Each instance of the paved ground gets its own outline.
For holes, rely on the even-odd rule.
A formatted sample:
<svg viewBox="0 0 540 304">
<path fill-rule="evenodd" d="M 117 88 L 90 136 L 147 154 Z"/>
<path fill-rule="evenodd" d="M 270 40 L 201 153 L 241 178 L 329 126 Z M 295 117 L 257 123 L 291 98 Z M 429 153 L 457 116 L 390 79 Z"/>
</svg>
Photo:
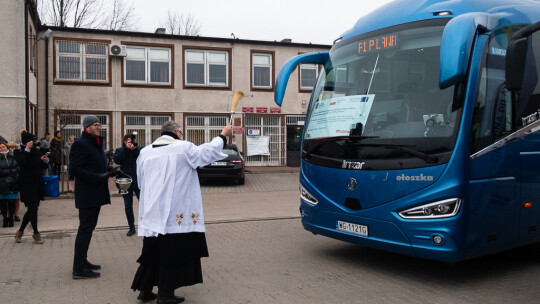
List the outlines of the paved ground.
<svg viewBox="0 0 540 304">
<path fill-rule="evenodd" d="M 186 303 L 310 303 L 538 303 L 540 292 L 537 282 L 540 275 L 540 253 L 527 248 L 471 261 L 453 266 L 374 250 L 310 234 L 303 229 L 297 216 L 298 201 L 297 174 L 275 172 L 270 174 L 248 174 L 245 186 L 221 185 L 203 187 L 210 257 L 203 259 L 204 284 L 178 289 L 177 293 L 186 297 Z M 113 205 L 104 207 L 89 252 L 90 260 L 103 266 L 102 277 L 94 280 L 71 280 L 71 271 L 75 226 L 72 200 L 45 201 L 40 210 L 40 224 L 44 233 L 44 245 L 37 245 L 27 236 L 20 245 L 15 243 L 10 229 L 0 229 L 0 303 L 136 303 L 136 293 L 128 288 L 138 265 L 135 261 L 140 253 L 141 239 L 137 237 L 126 237 L 121 198 L 113 198 Z M 242 190 L 251 184 L 252 192 Z"/>
</svg>

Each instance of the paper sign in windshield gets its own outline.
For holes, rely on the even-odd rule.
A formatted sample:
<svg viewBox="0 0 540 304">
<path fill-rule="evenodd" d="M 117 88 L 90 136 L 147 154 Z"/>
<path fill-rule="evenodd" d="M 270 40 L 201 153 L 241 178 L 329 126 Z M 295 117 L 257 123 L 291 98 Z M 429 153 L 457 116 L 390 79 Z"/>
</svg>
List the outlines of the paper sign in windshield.
<svg viewBox="0 0 540 304">
<path fill-rule="evenodd" d="M 351 130 L 358 122 L 365 126 L 375 95 L 370 95 L 364 95 L 344 96 L 320 101 L 315 104 L 311 115 L 306 133 L 306 139 L 310 139 L 323 137 L 344 136 L 349 135 Z"/>
</svg>

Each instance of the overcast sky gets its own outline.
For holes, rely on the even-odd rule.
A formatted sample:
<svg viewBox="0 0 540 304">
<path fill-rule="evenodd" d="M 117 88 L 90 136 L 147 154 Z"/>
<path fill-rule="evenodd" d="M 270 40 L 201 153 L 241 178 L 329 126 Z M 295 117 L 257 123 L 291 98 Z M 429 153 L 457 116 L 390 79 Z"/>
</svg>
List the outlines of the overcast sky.
<svg viewBox="0 0 540 304">
<path fill-rule="evenodd" d="M 201 26 L 200 36 L 227 38 L 232 38 L 231 33 L 240 39 L 262 40 L 271 41 L 290 38 L 293 42 L 323 44 L 330 44 L 345 31 L 353 26 L 357 19 L 391 0 L 275 0 L 269 1 L 243 0 L 134 0 L 135 14 L 138 19 L 138 31 L 149 32 L 154 32 L 167 14 L 167 10 L 177 11 L 186 15 L 190 14 L 198 21 Z"/>
</svg>

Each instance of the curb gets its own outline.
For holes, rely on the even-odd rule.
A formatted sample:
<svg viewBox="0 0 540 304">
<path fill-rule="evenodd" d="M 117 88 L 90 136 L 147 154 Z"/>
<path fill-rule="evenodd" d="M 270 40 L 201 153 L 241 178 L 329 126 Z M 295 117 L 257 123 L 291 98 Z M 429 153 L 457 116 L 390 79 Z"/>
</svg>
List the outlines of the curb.
<svg viewBox="0 0 540 304">
<path fill-rule="evenodd" d="M 205 222 L 205 225 L 227 224 L 230 223 L 253 222 L 260 221 L 281 220 L 285 220 L 300 219 L 300 216 L 290 216 L 286 217 L 275 217 L 253 218 L 239 219 L 221 220 L 217 220 Z M 56 237 L 60 235 L 71 235 L 77 233 L 77 229 L 60 229 L 56 230 L 39 230 L 42 237 L 46 239 L 51 236 Z M 103 231 L 126 230 L 130 228 L 127 225 L 125 226 L 96 227 L 93 232 Z M 0 239 L 13 238 L 15 233 L 0 233 Z M 31 234 L 22 236 L 31 236 Z M 138 226 L 135 227 L 138 228 Z"/>
</svg>

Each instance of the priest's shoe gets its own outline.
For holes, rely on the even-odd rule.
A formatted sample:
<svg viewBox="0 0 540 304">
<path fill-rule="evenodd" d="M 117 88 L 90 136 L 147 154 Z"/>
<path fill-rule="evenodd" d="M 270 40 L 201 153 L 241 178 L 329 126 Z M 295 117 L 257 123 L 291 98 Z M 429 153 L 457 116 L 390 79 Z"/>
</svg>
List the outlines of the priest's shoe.
<svg viewBox="0 0 540 304">
<path fill-rule="evenodd" d="M 171 297 L 158 297 L 157 304 L 176 304 L 184 302 L 185 298 L 180 296 L 173 296 Z"/>
<path fill-rule="evenodd" d="M 155 300 L 157 298 L 157 294 L 156 294 L 151 291 L 141 291 L 138 296 L 137 298 L 138 300 L 143 302 Z"/>
<path fill-rule="evenodd" d="M 85 270 L 83 271 L 74 271 L 73 274 L 73 279 L 89 279 L 96 278 L 100 277 L 100 273 L 89 270 Z"/>
</svg>

